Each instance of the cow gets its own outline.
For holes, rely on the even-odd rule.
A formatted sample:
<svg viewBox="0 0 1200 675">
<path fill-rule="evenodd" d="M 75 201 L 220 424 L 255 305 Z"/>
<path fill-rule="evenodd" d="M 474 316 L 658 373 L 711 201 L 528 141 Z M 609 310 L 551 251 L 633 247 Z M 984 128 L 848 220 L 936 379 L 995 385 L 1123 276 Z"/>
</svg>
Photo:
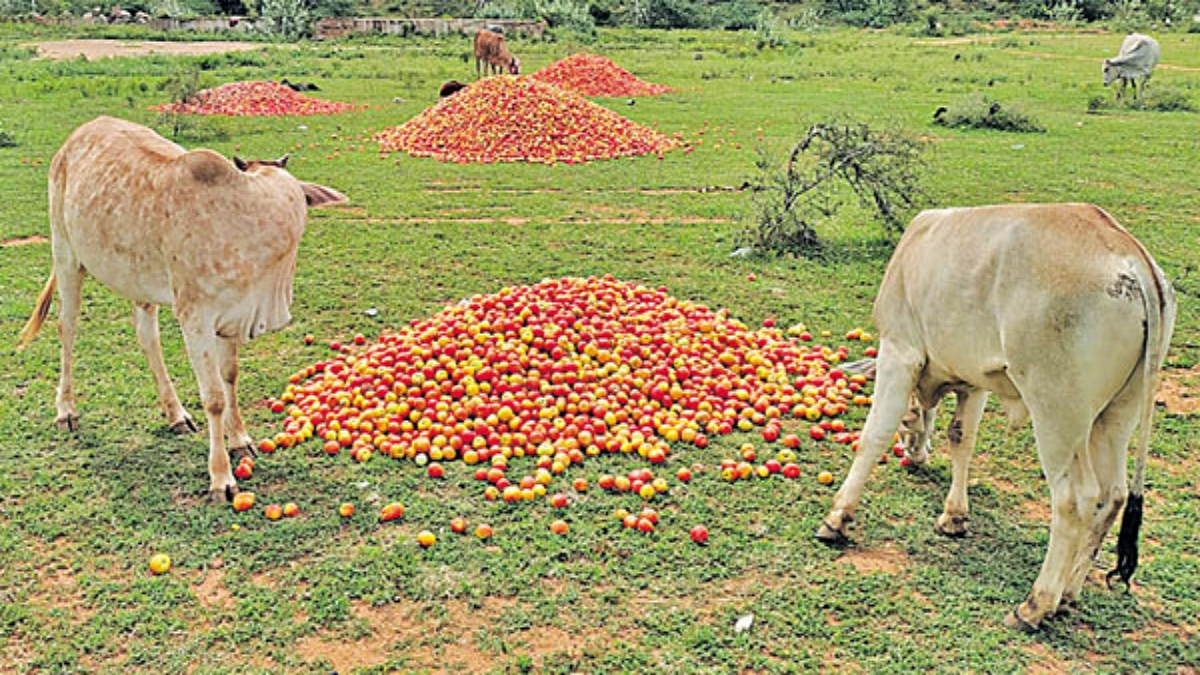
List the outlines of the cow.
<svg viewBox="0 0 1200 675">
<path fill-rule="evenodd" d="M 1134 100 L 1138 99 L 1140 94 L 1144 94 L 1144 89 L 1160 57 L 1160 47 L 1158 42 L 1152 38 L 1138 33 L 1130 33 L 1123 41 L 1118 56 L 1104 60 L 1102 70 L 1104 87 L 1110 86 L 1115 80 L 1120 82 L 1116 95 L 1118 99 L 1122 98 L 1127 84 L 1132 82 Z"/>
<path fill-rule="evenodd" d="M 166 370 L 161 351 L 157 314 L 159 305 L 172 306 L 182 328 L 185 347 L 197 381 L 208 425 L 210 500 L 230 499 L 238 490 L 229 462 L 253 454 L 253 443 L 245 428 L 236 402 L 237 350 L 242 343 L 288 323 L 297 248 L 306 224 L 307 208 L 345 202 L 347 197 L 330 188 L 297 180 L 285 168 L 286 160 L 234 163 L 210 149 L 186 150 L 141 125 L 102 116 L 81 126 L 69 136 L 50 164 L 49 207 L 53 269 L 20 336 L 19 349 L 35 337 L 48 314 L 56 288 L 60 303 L 61 376 L 56 399 L 58 427 L 74 432 L 78 427 L 73 380 L 73 350 L 79 321 L 82 283 L 88 273 L 121 297 L 132 301 L 137 337 L 156 381 L 159 401 L 172 431 L 182 434 L 197 430 L 194 422 L 181 405 Z"/>
<path fill-rule="evenodd" d="M 520 60 L 508 51 L 505 37 L 488 30 L 480 30 L 476 35 L 474 41 L 474 52 L 476 64 L 477 77 L 483 77 L 485 65 L 491 75 L 506 69 L 508 73 L 515 75 L 520 73 Z"/>
<path fill-rule="evenodd" d="M 1118 567 L 1108 574 L 1128 583 L 1136 567 L 1145 468 L 1156 384 L 1174 325 L 1176 306 L 1172 288 L 1145 248 L 1102 209 L 1088 204 L 1009 205 L 927 211 L 917 216 L 901 238 L 886 270 L 873 310 L 880 338 L 874 399 L 864 427 L 860 449 L 816 536 L 827 544 L 844 544 L 870 470 L 904 421 L 911 434 L 907 444 L 911 462 L 923 462 L 935 406 L 942 397 L 953 392 L 957 401 L 947 433 L 953 480 L 935 529 L 948 536 L 965 535 L 968 521 L 967 482 L 969 464 L 988 392 L 995 393 L 1015 425 L 1031 417 L 1041 466 L 1050 488 L 1052 513 L 1048 551 L 1030 595 L 1005 619 L 1008 625 L 1029 630 L 1077 600 L 1094 555 L 1125 503 L 1118 543 Z M 1135 428 L 1139 428 L 1138 451 L 1132 484 L 1127 490 L 1126 450 Z M 920 404 L 910 411 L 912 397 Z"/>
</svg>

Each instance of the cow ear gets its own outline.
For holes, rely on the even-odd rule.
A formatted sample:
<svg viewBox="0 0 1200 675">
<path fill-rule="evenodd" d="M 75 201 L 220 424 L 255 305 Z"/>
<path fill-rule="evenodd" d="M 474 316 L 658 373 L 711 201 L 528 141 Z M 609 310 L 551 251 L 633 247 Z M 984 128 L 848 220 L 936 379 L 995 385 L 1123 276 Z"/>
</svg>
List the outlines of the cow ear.
<svg viewBox="0 0 1200 675">
<path fill-rule="evenodd" d="M 244 160 L 236 156 L 233 158 L 233 162 L 236 168 L 241 171 L 246 171 L 248 167 L 248 163 Z"/>
<path fill-rule="evenodd" d="M 339 192 L 330 188 L 313 183 L 301 182 L 307 205 L 312 208 L 328 205 L 340 204 L 348 201 L 347 197 Z"/>
<path fill-rule="evenodd" d="M 278 166 L 286 169 L 287 163 L 290 156 L 290 153 L 284 155 L 277 160 Z"/>
</svg>

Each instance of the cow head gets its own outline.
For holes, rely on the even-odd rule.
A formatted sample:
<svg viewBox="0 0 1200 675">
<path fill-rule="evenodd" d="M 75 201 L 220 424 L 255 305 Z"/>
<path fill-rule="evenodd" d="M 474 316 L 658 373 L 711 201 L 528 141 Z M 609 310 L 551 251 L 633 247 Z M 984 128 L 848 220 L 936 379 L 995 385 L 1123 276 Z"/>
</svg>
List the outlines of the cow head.
<svg viewBox="0 0 1200 675">
<path fill-rule="evenodd" d="M 509 65 L 508 69 L 511 75 L 518 75 L 520 71 L 520 63 L 519 59 L 515 56 L 513 56 Z"/>
<path fill-rule="evenodd" d="M 245 160 L 239 157 L 234 156 L 233 161 L 236 167 L 241 171 L 247 173 L 251 173 L 256 171 L 261 167 L 273 167 L 285 169 L 290 155 L 287 154 L 275 160 Z"/>
<path fill-rule="evenodd" d="M 1103 84 L 1107 87 L 1118 78 L 1118 68 L 1112 64 L 1109 59 L 1104 59 L 1102 70 L 1103 76 Z"/>
<path fill-rule="evenodd" d="M 328 187 L 313 183 L 298 181 L 302 188 L 307 206 L 311 208 L 344 203 L 348 201 L 347 197 L 338 191 Z M 285 155 L 275 160 L 245 160 L 239 157 L 234 157 L 233 162 L 240 171 L 250 174 L 255 174 L 265 167 L 271 167 L 285 170 L 289 156 Z"/>
</svg>

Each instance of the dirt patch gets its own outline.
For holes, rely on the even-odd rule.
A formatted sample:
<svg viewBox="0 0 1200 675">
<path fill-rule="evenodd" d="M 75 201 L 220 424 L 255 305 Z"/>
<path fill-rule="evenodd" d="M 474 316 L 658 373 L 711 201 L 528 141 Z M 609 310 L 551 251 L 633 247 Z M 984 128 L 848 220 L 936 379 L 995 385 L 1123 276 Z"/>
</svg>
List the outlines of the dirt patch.
<svg viewBox="0 0 1200 675">
<path fill-rule="evenodd" d="M 584 225 L 687 225 L 731 223 L 735 220 L 724 218 L 675 217 L 621 217 L 611 218 L 565 217 L 560 220 L 565 223 Z M 363 218 L 358 220 L 369 225 L 416 224 L 439 224 L 470 225 L 501 224 L 517 226 L 525 225 L 535 221 L 522 217 L 513 217 L 445 218 L 409 217 L 392 219 L 376 218 Z"/>
<path fill-rule="evenodd" d="M 338 673 L 350 672 L 354 669 L 376 667 L 388 662 L 392 655 L 403 653 L 406 668 L 417 670 L 425 668 L 440 672 L 451 667 L 456 671 L 474 673 L 486 672 L 495 666 L 495 658 L 476 645 L 472 638 L 474 628 L 491 624 L 502 612 L 516 603 L 510 598 L 485 598 L 481 607 L 473 607 L 462 601 L 444 602 L 445 613 L 436 617 L 424 603 L 405 601 L 376 607 L 361 601 L 353 604 L 351 613 L 366 624 L 369 634 L 356 640 L 339 640 L 324 631 L 300 640 L 295 652 L 307 661 L 327 660 Z M 558 652 L 557 645 L 543 645 L 541 634 L 546 633 L 546 627 L 527 630 L 531 655 L 543 653 L 540 649 L 551 646 Z M 563 634 L 559 645 L 571 644 L 571 638 Z"/>
<path fill-rule="evenodd" d="M 1190 369 L 1167 369 L 1163 371 L 1159 389 L 1156 398 L 1156 402 L 1164 407 L 1168 414 L 1181 415 L 1192 415 L 1200 411 L 1200 366 L 1195 366 Z"/>
<path fill-rule="evenodd" d="M 1157 620 L 1151 620 L 1141 628 L 1126 634 L 1126 638 L 1134 642 L 1140 642 L 1144 640 L 1156 640 L 1166 636 L 1173 636 L 1185 643 L 1193 639 L 1200 631 L 1197 626 L 1188 624 L 1173 624 Z"/>
<path fill-rule="evenodd" d="M 632 188 L 596 190 L 581 190 L 582 193 L 615 192 L 640 194 L 654 196 L 698 193 L 702 194 L 726 192 L 741 192 L 750 188 L 748 182 L 741 185 L 689 186 L 654 188 Z M 451 184 L 439 182 L 432 182 L 423 189 L 427 192 L 452 194 L 457 193 L 478 193 L 483 192 L 503 194 L 546 194 L 563 192 L 562 188 L 486 188 L 476 185 Z"/>
<path fill-rule="evenodd" d="M 1071 664 L 1063 660 L 1042 643 L 1038 642 L 1026 646 L 1021 649 L 1030 659 L 1027 672 L 1028 675 L 1056 675 L 1062 673 L 1072 672 Z"/>
<path fill-rule="evenodd" d="M 75 548 L 59 539 L 48 546 L 38 543 L 31 544 L 31 549 L 37 554 L 35 559 L 43 561 L 35 567 L 34 574 L 36 581 L 28 600 L 30 605 L 40 608 L 59 611 L 75 626 L 93 617 L 96 611 L 87 602 L 75 574 L 68 561 L 73 560 L 75 553 Z"/>
<path fill-rule="evenodd" d="M 32 43 L 24 46 L 37 48 L 39 56 L 55 60 L 70 59 L 82 56 L 89 61 L 104 58 L 129 57 L 156 55 L 200 55 L 252 50 L 263 48 L 262 44 L 243 42 L 168 42 L 80 39 Z"/>
<path fill-rule="evenodd" d="M 30 640 L 22 638 L 18 633 L 12 633 L 0 650 L 0 674 L 17 673 L 27 672 L 27 668 L 32 658 L 30 650 Z"/>
<path fill-rule="evenodd" d="M 4 248 L 49 243 L 48 237 L 38 235 L 0 240 L 0 247 Z"/>
<path fill-rule="evenodd" d="M 201 606 L 229 611 L 234 610 L 235 602 L 231 593 L 225 582 L 225 575 L 223 567 L 214 561 L 201 578 L 199 583 L 193 585 L 193 593 Z"/>
<path fill-rule="evenodd" d="M 1049 523 L 1051 518 L 1051 511 L 1048 499 L 1033 499 L 1025 501 L 1021 504 L 1021 509 L 1023 514 L 1026 519 Z"/>
<path fill-rule="evenodd" d="M 889 545 L 880 548 L 870 549 L 855 548 L 849 549 L 838 559 L 839 563 L 854 567 L 859 574 L 881 573 L 889 575 L 896 575 L 909 566 L 909 559 L 906 553 Z"/>
</svg>

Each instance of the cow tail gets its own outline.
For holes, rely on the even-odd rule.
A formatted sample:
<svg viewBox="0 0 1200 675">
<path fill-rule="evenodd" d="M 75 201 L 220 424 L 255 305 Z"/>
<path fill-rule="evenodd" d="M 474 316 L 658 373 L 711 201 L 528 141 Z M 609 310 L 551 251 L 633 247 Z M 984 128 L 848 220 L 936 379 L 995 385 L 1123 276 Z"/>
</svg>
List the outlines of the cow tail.
<svg viewBox="0 0 1200 675">
<path fill-rule="evenodd" d="M 55 273 L 52 271 L 40 294 L 32 315 L 20 333 L 16 350 L 21 350 L 36 337 L 48 315 L 56 289 L 57 281 Z"/>
<path fill-rule="evenodd" d="M 1174 321 L 1174 298 L 1169 284 L 1156 264 L 1148 260 L 1152 283 L 1143 285 L 1142 295 L 1146 318 L 1143 369 L 1144 398 L 1138 428 L 1138 448 L 1133 477 L 1122 517 L 1117 545 L 1118 565 L 1106 575 L 1106 583 L 1111 584 L 1113 577 L 1118 577 L 1127 587 L 1138 565 L 1138 543 L 1143 514 L 1145 474 L 1159 375 L 1170 339 Z M 1158 292 L 1151 294 L 1152 288 Z"/>
</svg>

